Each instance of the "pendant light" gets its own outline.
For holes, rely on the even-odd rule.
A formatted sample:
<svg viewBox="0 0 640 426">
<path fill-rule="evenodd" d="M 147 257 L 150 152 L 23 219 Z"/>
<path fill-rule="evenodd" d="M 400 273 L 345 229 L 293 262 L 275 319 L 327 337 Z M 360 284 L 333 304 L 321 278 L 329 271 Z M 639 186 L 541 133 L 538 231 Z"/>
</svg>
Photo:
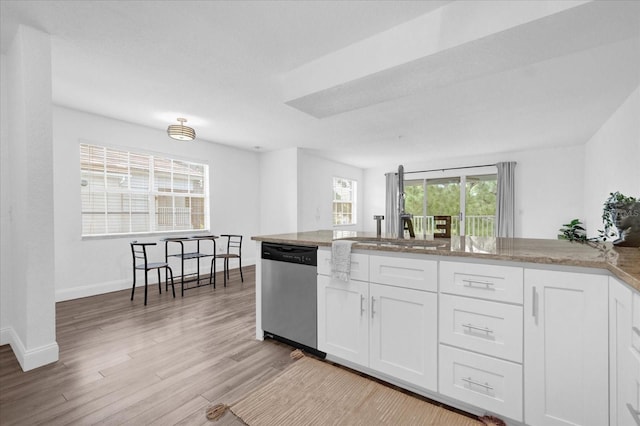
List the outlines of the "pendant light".
<svg viewBox="0 0 640 426">
<path fill-rule="evenodd" d="M 169 125 L 167 131 L 168 135 L 173 139 L 179 140 L 183 141 L 194 140 L 196 136 L 195 130 L 193 128 L 183 125 L 188 120 L 184 118 L 176 118 L 181 123 L 178 125 Z"/>
</svg>

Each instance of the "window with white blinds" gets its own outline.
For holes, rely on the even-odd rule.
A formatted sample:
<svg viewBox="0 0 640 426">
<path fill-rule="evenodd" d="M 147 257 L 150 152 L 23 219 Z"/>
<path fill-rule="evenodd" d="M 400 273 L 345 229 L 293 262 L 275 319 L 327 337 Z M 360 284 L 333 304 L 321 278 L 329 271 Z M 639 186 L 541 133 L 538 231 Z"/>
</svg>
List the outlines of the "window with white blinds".
<svg viewBox="0 0 640 426">
<path fill-rule="evenodd" d="M 333 177 L 333 225 L 351 225 L 356 224 L 356 205 L 357 183 L 355 180 Z"/>
<path fill-rule="evenodd" d="M 208 186 L 208 165 L 142 153 L 137 153 L 88 144 L 80 144 L 82 216 L 82 236 L 134 234 L 192 230 L 205 230 L 208 224 L 209 191 Z"/>
</svg>

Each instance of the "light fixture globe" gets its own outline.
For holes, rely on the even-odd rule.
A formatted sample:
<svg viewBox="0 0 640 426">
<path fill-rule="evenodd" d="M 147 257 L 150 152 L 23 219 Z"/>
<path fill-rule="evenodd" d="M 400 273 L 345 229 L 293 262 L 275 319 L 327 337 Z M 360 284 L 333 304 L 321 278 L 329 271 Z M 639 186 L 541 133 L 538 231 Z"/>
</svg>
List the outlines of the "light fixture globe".
<svg viewBox="0 0 640 426">
<path fill-rule="evenodd" d="M 195 130 L 193 128 L 183 125 L 188 120 L 184 118 L 176 118 L 181 123 L 178 125 L 169 125 L 167 131 L 168 134 L 172 139 L 185 141 L 190 140 L 194 140 L 196 136 Z"/>
</svg>

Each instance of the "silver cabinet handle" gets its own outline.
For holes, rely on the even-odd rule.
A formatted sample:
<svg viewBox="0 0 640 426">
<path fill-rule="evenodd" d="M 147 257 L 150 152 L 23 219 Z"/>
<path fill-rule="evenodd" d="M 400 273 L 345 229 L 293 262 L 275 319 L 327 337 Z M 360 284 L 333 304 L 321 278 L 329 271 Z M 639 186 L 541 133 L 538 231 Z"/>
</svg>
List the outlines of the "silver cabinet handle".
<svg viewBox="0 0 640 426">
<path fill-rule="evenodd" d="M 374 316 L 374 308 L 375 298 L 373 297 L 371 297 L 371 317 L 373 320 Z"/>
<path fill-rule="evenodd" d="M 632 417 L 636 424 L 636 425 L 640 426 L 640 412 L 636 410 L 635 409 L 630 403 L 626 403 L 627 407 Z"/>
<path fill-rule="evenodd" d="M 484 285 L 486 290 L 496 290 L 492 287 L 496 285 L 494 282 L 484 281 L 480 280 L 466 279 L 461 280 L 465 283 L 464 287 L 480 288 L 473 284 L 482 285 Z"/>
<path fill-rule="evenodd" d="M 365 311 L 364 304 L 365 296 L 361 294 L 360 302 L 361 316 L 363 316 Z"/>
<path fill-rule="evenodd" d="M 532 288 L 532 316 L 534 317 L 536 325 L 538 324 L 538 297 L 537 293 L 536 288 L 534 285 Z"/>
<path fill-rule="evenodd" d="M 634 326 L 633 325 L 632 329 L 635 333 L 636 334 L 639 336 L 640 336 L 640 329 L 638 327 Z"/>
<path fill-rule="evenodd" d="M 462 378 L 461 380 L 469 384 L 469 385 L 473 385 L 481 387 L 487 390 L 487 391 L 492 390 L 494 390 L 494 388 L 487 383 L 485 382 L 484 384 L 473 380 L 471 377 L 467 377 L 469 378 Z"/>
<path fill-rule="evenodd" d="M 471 324 L 462 324 L 462 327 L 469 328 L 467 329 L 474 330 L 484 332 L 488 334 L 493 334 L 494 332 L 493 330 L 487 327 L 481 327 L 475 326 Z"/>
</svg>

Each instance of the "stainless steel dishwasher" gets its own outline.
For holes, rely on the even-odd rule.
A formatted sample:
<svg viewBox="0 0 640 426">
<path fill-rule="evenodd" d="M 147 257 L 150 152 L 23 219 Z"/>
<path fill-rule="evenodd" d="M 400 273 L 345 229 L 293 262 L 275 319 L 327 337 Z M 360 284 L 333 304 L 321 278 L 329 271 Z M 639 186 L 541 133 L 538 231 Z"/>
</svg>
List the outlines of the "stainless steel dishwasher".
<svg viewBox="0 0 640 426">
<path fill-rule="evenodd" d="M 265 336 L 277 339 L 298 347 L 317 349 L 317 247 L 282 244 L 262 242 L 262 327 Z"/>
</svg>

